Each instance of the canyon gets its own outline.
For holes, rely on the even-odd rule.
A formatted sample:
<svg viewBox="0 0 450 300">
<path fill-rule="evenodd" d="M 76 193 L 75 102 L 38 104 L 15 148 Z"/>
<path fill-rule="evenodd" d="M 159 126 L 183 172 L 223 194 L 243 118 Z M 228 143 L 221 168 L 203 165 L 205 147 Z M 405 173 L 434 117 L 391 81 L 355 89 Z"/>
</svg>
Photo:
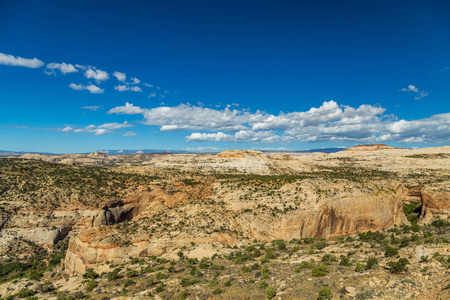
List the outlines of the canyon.
<svg viewBox="0 0 450 300">
<path fill-rule="evenodd" d="M 226 151 L 216 154 L 169 154 L 165 153 L 109 155 L 103 153 L 58 155 L 26 154 L 19 157 L 0 158 L 0 251 L 6 263 L 13 252 L 15 259 L 26 259 L 37 246 L 52 252 L 55 245 L 68 244 L 60 268 L 61 276 L 81 277 L 90 270 L 102 270 L 109 264 L 128 264 L 129 260 L 150 257 L 171 261 L 179 260 L 181 251 L 186 259 L 202 259 L 229 254 L 233 248 L 240 248 L 254 241 L 269 244 L 276 240 L 292 241 L 309 239 L 331 241 L 360 233 L 390 230 L 414 225 L 427 226 L 437 220 L 447 220 L 450 207 L 450 147 L 414 149 L 399 149 L 382 145 L 365 145 L 351 148 L 335 153 L 262 152 L 251 150 Z M 441 251 L 450 251 L 445 243 Z M 406 213 L 405 206 L 415 208 Z"/>
</svg>

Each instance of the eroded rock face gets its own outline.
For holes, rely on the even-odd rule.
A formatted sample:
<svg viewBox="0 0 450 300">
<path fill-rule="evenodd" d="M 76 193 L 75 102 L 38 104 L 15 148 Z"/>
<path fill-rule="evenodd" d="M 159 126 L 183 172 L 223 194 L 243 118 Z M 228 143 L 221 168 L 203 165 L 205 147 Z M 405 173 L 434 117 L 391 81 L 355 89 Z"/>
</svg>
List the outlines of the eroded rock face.
<svg viewBox="0 0 450 300">
<path fill-rule="evenodd" d="M 409 223 L 404 215 L 402 208 L 402 202 L 398 193 L 373 196 L 358 194 L 351 194 L 338 198 L 321 201 L 317 205 L 311 206 L 299 212 L 291 212 L 280 217 L 276 218 L 269 216 L 265 218 L 249 214 L 248 219 L 237 219 L 240 227 L 247 231 L 248 237 L 264 241 L 270 241 L 274 239 L 278 239 L 289 240 L 293 238 L 313 237 L 320 238 L 326 238 L 370 230 L 375 231 L 390 227 L 394 225 L 408 224 Z"/>
<path fill-rule="evenodd" d="M 159 256 L 164 256 L 173 258 L 177 257 L 176 254 L 182 247 L 193 242 L 197 244 L 212 243 L 219 243 L 227 245 L 234 245 L 238 242 L 237 238 L 229 234 L 219 233 L 214 233 L 205 237 L 195 237 L 185 234 L 181 234 L 175 237 L 168 236 L 151 239 L 147 236 L 135 237 L 136 239 L 124 244 L 114 239 L 118 234 L 115 228 L 108 226 L 102 226 L 90 229 L 71 239 L 64 263 L 66 272 L 70 275 L 83 274 L 87 269 L 92 268 L 107 261 L 114 261 L 116 262 L 125 261 L 130 257 L 139 257 L 152 255 Z M 205 251 L 204 256 L 211 256 L 211 254 Z M 196 257 L 202 257 L 201 254 Z"/>
<path fill-rule="evenodd" d="M 450 212 L 450 191 L 448 190 L 448 186 L 441 185 L 437 186 L 432 186 L 426 187 L 421 190 L 422 203 L 423 205 L 422 209 L 421 218 L 431 219 L 433 215 L 441 215 L 448 216 Z"/>
<path fill-rule="evenodd" d="M 374 195 L 359 192 L 345 194 L 322 200 L 312 205 L 306 205 L 303 209 L 281 214 L 274 217 L 271 213 L 260 214 L 256 215 L 250 212 L 238 214 L 224 206 L 214 212 L 207 211 L 214 219 L 228 225 L 228 231 L 207 233 L 207 223 L 200 222 L 198 231 L 194 233 L 190 232 L 179 231 L 149 238 L 148 232 L 125 236 L 110 226 L 94 227 L 71 239 L 65 262 L 65 267 L 69 274 L 81 274 L 88 268 L 94 267 L 107 261 L 116 260 L 126 257 L 138 257 L 142 255 L 159 255 L 173 256 L 181 247 L 186 246 L 193 242 L 197 244 L 217 242 L 225 245 L 235 245 L 238 241 L 237 236 L 232 232 L 241 232 L 243 237 L 268 242 L 275 239 L 289 240 L 293 238 L 313 237 L 320 238 L 325 238 L 369 230 L 374 231 L 390 227 L 394 225 L 408 224 L 402 209 L 402 199 L 400 190 L 391 190 L 390 192 L 378 193 Z M 200 259 L 202 255 L 211 256 L 208 252 L 196 254 Z M 158 202 L 154 202 L 146 209 L 151 209 L 156 206 Z M 191 208 L 195 209 L 194 202 Z"/>
</svg>

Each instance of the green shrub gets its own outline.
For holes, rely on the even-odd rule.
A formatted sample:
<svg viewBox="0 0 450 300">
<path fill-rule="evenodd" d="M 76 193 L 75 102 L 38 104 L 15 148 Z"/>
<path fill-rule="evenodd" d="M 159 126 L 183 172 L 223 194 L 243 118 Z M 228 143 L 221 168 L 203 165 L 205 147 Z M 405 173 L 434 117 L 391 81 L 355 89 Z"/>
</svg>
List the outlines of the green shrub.
<svg viewBox="0 0 450 300">
<path fill-rule="evenodd" d="M 25 298 L 33 296 L 37 293 L 36 291 L 28 289 L 29 288 L 22 288 L 19 292 L 14 295 L 18 298 Z"/>
<path fill-rule="evenodd" d="M 99 277 L 99 274 L 95 272 L 91 267 L 89 270 L 88 268 L 84 274 L 83 273 L 83 278 L 90 279 L 95 279 Z"/>
<path fill-rule="evenodd" d="M 355 270 L 357 272 L 363 272 L 364 268 L 362 264 L 358 262 L 356 265 Z"/>
<path fill-rule="evenodd" d="M 194 279 L 184 278 L 180 281 L 180 285 L 184 287 L 198 283 L 199 281 L 198 279 Z"/>
<path fill-rule="evenodd" d="M 97 285 L 97 282 L 96 284 L 95 280 L 92 279 L 87 282 L 85 290 L 88 292 L 92 291 Z"/>
<path fill-rule="evenodd" d="M 372 291 L 367 289 L 363 289 L 362 291 L 358 292 L 355 296 L 356 299 L 361 300 L 367 299 L 371 299 L 375 296 L 374 295 Z"/>
<path fill-rule="evenodd" d="M 337 261 L 337 257 L 334 255 L 330 254 L 326 254 L 322 257 L 321 261 L 325 264 L 328 265 L 332 263 L 332 262 L 336 262 Z"/>
<path fill-rule="evenodd" d="M 186 297 L 189 296 L 189 292 L 187 291 L 182 291 L 180 294 L 180 300 L 184 300 L 188 298 Z"/>
<path fill-rule="evenodd" d="M 155 292 L 157 293 L 161 293 L 164 289 L 164 287 L 165 287 L 163 283 L 161 281 L 160 285 L 159 285 L 155 288 Z"/>
<path fill-rule="evenodd" d="M 389 246 L 386 246 L 385 251 L 385 255 L 386 257 L 390 257 L 394 256 L 398 254 L 398 250 L 397 248 L 393 248 Z"/>
<path fill-rule="evenodd" d="M 264 280 L 263 280 L 259 282 L 258 283 L 258 288 L 263 289 L 267 288 L 268 287 L 268 283 Z"/>
<path fill-rule="evenodd" d="M 163 274 L 165 273 L 158 272 L 156 275 L 156 279 L 161 280 L 169 278 L 169 275 L 167 274 Z"/>
<path fill-rule="evenodd" d="M 327 275 L 329 272 L 329 270 L 327 266 L 325 265 L 321 265 L 313 267 L 312 272 L 312 276 L 318 277 Z"/>
<path fill-rule="evenodd" d="M 317 242 L 312 246 L 315 248 L 319 250 L 323 249 L 323 248 L 327 247 L 327 243 L 326 240 L 322 240 Z"/>
<path fill-rule="evenodd" d="M 338 263 L 342 266 L 349 266 L 351 265 L 350 260 L 349 258 L 343 255 L 341 255 L 340 258 L 340 263 Z"/>
<path fill-rule="evenodd" d="M 277 250 L 281 250 L 282 251 L 287 249 L 286 245 L 284 241 L 285 240 L 273 240 L 272 243 L 274 245 L 279 249 Z"/>
<path fill-rule="evenodd" d="M 300 263 L 298 267 L 298 268 L 303 269 L 307 268 L 308 269 L 312 269 L 314 267 L 311 263 L 307 261 L 304 261 Z"/>
<path fill-rule="evenodd" d="M 108 280 L 109 281 L 115 280 L 116 279 L 121 278 L 121 274 L 120 276 L 119 273 L 121 270 L 121 268 L 117 268 L 115 269 L 111 272 L 106 275 L 106 277 Z"/>
<path fill-rule="evenodd" d="M 266 289 L 266 295 L 268 300 L 269 300 L 275 297 L 276 293 L 275 289 L 271 287 L 270 287 Z"/>
<path fill-rule="evenodd" d="M 242 268 L 241 268 L 244 273 L 248 273 L 252 271 L 251 270 L 248 266 L 243 265 Z"/>
<path fill-rule="evenodd" d="M 391 261 L 387 263 L 387 265 L 389 268 L 389 272 L 395 274 L 401 273 L 402 272 L 406 272 L 408 271 L 407 264 L 409 264 L 409 263 L 408 259 L 404 258 L 400 258 L 398 262 Z"/>
<path fill-rule="evenodd" d="M 331 287 L 327 287 L 323 286 L 319 288 L 318 295 L 317 299 L 320 300 L 332 299 L 332 296 Z"/>
<path fill-rule="evenodd" d="M 126 273 L 126 277 L 132 278 L 133 277 L 137 277 L 139 274 L 139 272 L 135 270 L 128 270 Z"/>
<path fill-rule="evenodd" d="M 379 262 L 378 263 L 378 259 L 374 257 L 371 257 L 367 259 L 365 269 L 367 270 L 372 269 L 376 266 L 377 266 Z"/>
<path fill-rule="evenodd" d="M 127 279 L 124 284 L 124 287 L 129 287 L 127 286 L 135 285 L 136 283 L 135 281 L 131 279 Z"/>
</svg>

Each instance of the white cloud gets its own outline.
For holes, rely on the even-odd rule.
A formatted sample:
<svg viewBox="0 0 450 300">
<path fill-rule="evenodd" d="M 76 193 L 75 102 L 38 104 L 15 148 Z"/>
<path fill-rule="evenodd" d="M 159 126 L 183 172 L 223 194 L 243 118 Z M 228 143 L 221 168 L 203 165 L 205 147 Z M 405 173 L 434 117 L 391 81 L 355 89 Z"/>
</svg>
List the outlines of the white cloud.
<svg viewBox="0 0 450 300">
<path fill-rule="evenodd" d="M 85 77 L 89 79 L 94 79 L 98 83 L 105 81 L 109 79 L 109 74 L 106 72 L 99 69 L 97 69 L 93 67 L 88 67 L 88 68 L 85 73 Z"/>
<path fill-rule="evenodd" d="M 422 91 L 421 91 L 418 96 L 414 97 L 415 100 L 419 100 L 423 98 L 428 96 L 428 92 Z"/>
<path fill-rule="evenodd" d="M 123 85 L 117 85 L 119 86 L 115 86 L 115 90 L 122 92 L 127 90 L 127 86 Z"/>
<path fill-rule="evenodd" d="M 289 149 L 285 147 L 280 147 L 276 148 L 272 147 L 255 147 L 252 149 L 262 151 L 291 151 L 294 149 Z"/>
<path fill-rule="evenodd" d="M 20 57 L 16 57 L 8 54 L 0 53 L 0 65 L 17 66 L 19 66 L 31 68 L 39 68 L 43 66 L 44 62 L 36 58 L 30 59 Z"/>
<path fill-rule="evenodd" d="M 246 110 L 239 110 L 227 108 L 221 110 L 183 104 L 173 107 L 162 106 L 149 109 L 139 107 L 129 103 L 109 110 L 107 114 L 143 114 L 143 124 L 159 126 L 161 131 L 196 131 L 185 137 L 187 141 L 236 142 L 266 143 L 285 142 L 345 142 L 366 143 L 395 141 L 408 143 L 420 141 L 440 143 L 450 141 L 450 114 L 442 114 L 423 119 L 413 120 L 400 120 L 396 117 L 385 113 L 386 109 L 381 107 L 366 104 L 355 108 L 347 105 L 340 105 L 334 101 L 326 101 L 319 108 L 314 107 L 306 111 L 286 113 L 281 112 L 277 115 L 270 114 L 259 111 L 252 113 Z"/>
<path fill-rule="evenodd" d="M 134 125 L 130 124 L 126 121 L 123 123 L 115 123 L 117 122 L 110 123 L 106 123 L 102 125 L 98 126 L 98 128 L 103 128 L 111 130 L 113 130 L 130 127 L 134 127 Z"/>
<path fill-rule="evenodd" d="M 285 142 L 293 139 L 289 137 L 284 137 L 276 135 L 274 131 L 259 131 L 244 130 L 231 134 L 226 134 L 222 132 L 212 133 L 193 133 L 185 138 L 189 142 L 195 141 L 200 142 L 204 141 L 221 142 L 236 142 L 243 143 L 241 142 L 260 143 L 264 143 Z"/>
<path fill-rule="evenodd" d="M 108 111 L 108 114 L 143 114 L 145 111 L 145 109 L 143 109 L 130 103 L 126 102 L 125 106 L 122 106 L 116 107 Z"/>
<path fill-rule="evenodd" d="M 418 88 L 413 85 L 409 84 L 407 88 L 403 88 L 399 91 L 403 91 L 408 92 L 410 91 L 418 93 L 419 92 Z"/>
<path fill-rule="evenodd" d="M 126 133 L 122 136 L 129 137 L 133 137 L 137 136 L 137 134 L 131 131 L 130 131 Z"/>
<path fill-rule="evenodd" d="M 72 89 L 75 90 L 82 90 L 86 88 L 81 84 L 76 84 L 72 83 L 68 86 Z"/>
<path fill-rule="evenodd" d="M 117 80 L 122 81 L 120 82 L 125 82 L 126 80 L 126 73 L 123 73 L 116 71 L 113 74 L 113 76 L 115 76 Z"/>
<path fill-rule="evenodd" d="M 72 89 L 77 90 L 87 90 L 91 93 L 98 94 L 100 94 L 104 92 L 104 89 L 102 89 L 96 86 L 91 84 L 87 86 L 83 86 L 82 84 L 76 84 L 72 83 L 68 86 Z"/>
<path fill-rule="evenodd" d="M 157 97 L 156 96 L 156 92 L 151 92 L 153 93 L 150 93 L 148 97 L 151 98 Z"/>
<path fill-rule="evenodd" d="M 152 88 L 154 87 L 154 85 L 146 83 L 144 83 L 144 86 Z"/>
<path fill-rule="evenodd" d="M 112 131 L 103 128 L 99 128 L 93 125 L 90 125 L 83 128 L 73 129 L 75 128 L 70 127 L 66 127 L 61 130 L 61 131 L 65 132 L 82 133 L 94 133 L 94 135 L 104 135 L 110 133 L 112 133 Z"/>
<path fill-rule="evenodd" d="M 102 108 L 104 106 L 102 105 L 100 106 L 85 106 L 81 107 L 81 109 L 85 109 L 93 111 L 96 111 Z"/>
<path fill-rule="evenodd" d="M 410 91 L 415 93 L 419 93 L 419 95 L 414 97 L 415 100 L 419 100 L 423 98 L 428 96 L 428 92 L 426 92 L 423 90 L 419 91 L 419 90 L 416 86 L 412 85 L 408 85 L 408 87 L 406 88 L 401 89 L 400 91 L 410 92 Z"/>
<path fill-rule="evenodd" d="M 68 126 L 60 130 L 63 132 L 84 133 L 92 133 L 95 135 L 103 135 L 107 134 L 114 133 L 114 130 L 117 130 L 123 128 L 132 127 L 135 125 L 130 124 L 126 121 L 123 123 L 107 123 L 97 126 L 93 125 L 89 125 L 85 127 L 81 128 L 75 128 Z"/>
<path fill-rule="evenodd" d="M 137 86 L 129 87 L 125 85 L 117 85 L 119 86 L 115 86 L 115 90 L 122 92 L 126 91 L 141 92 L 142 92 L 142 90 L 141 88 Z"/>
<path fill-rule="evenodd" d="M 46 68 L 52 70 L 59 70 L 62 74 L 73 73 L 79 72 L 78 71 L 72 64 L 60 63 L 50 63 L 48 64 L 47 64 Z"/>
<path fill-rule="evenodd" d="M 185 148 L 182 149 L 184 150 L 194 152 L 213 152 L 220 151 L 220 149 L 216 147 L 197 147 L 195 148 L 189 147 Z"/>
<path fill-rule="evenodd" d="M 126 82 L 126 77 L 127 79 L 126 73 L 122 73 L 122 72 L 115 71 L 113 74 L 114 78 L 115 76 L 117 80 L 124 83 L 128 85 L 129 84 L 138 84 L 142 82 L 137 78 L 135 77 L 131 78 L 131 82 Z M 145 84 L 143 84 L 147 86 L 149 85 Z"/>
<path fill-rule="evenodd" d="M 102 89 L 94 85 L 91 84 L 85 87 L 85 89 L 89 91 L 91 93 L 100 94 L 104 92 L 104 89 Z"/>
</svg>

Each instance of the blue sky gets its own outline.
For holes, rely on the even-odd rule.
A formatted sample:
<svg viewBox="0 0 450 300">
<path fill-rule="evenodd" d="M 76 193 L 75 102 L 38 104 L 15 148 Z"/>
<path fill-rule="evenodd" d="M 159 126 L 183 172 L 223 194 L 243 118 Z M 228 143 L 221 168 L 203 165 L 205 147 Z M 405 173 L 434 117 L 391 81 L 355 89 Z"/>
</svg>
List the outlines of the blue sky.
<svg viewBox="0 0 450 300">
<path fill-rule="evenodd" d="M 302 149 L 350 146 L 365 143 L 382 143 L 403 147 L 450 146 L 450 3 L 446 1 L 378 1 L 0 1 L 0 150 L 56 152 L 88 152 L 105 149 L 183 149 L 196 150 L 251 149 Z"/>
</svg>

